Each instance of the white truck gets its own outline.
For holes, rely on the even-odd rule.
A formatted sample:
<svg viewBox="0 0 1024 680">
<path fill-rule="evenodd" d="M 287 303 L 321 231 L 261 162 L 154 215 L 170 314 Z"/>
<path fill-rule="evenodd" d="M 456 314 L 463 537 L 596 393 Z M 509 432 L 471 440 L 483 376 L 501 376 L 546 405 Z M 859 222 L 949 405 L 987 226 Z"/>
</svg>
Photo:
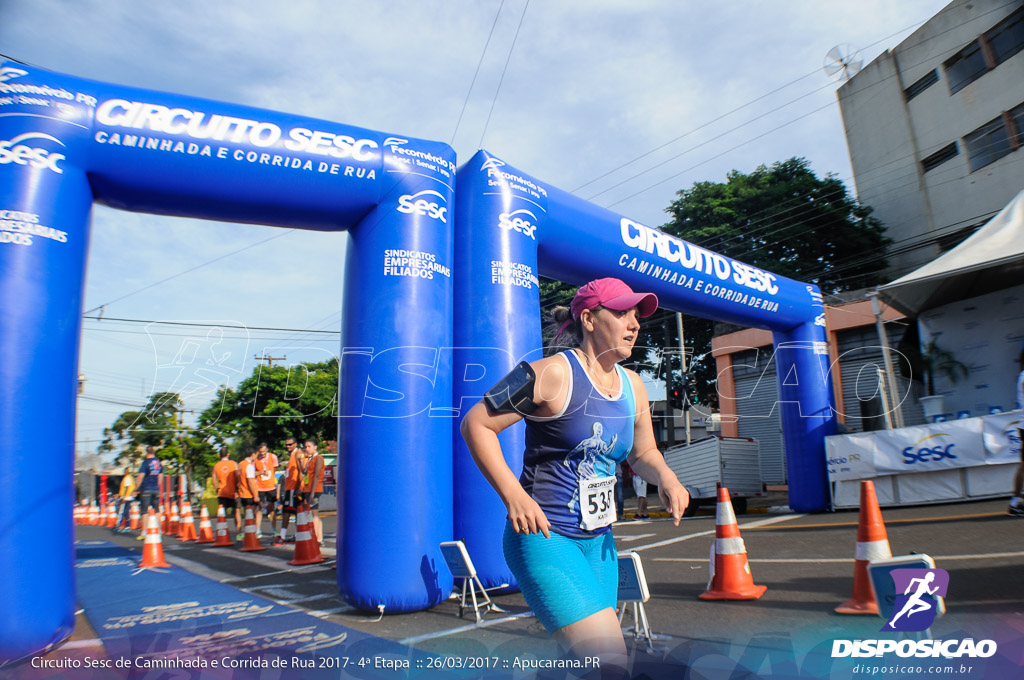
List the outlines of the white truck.
<svg viewBox="0 0 1024 680">
<path fill-rule="evenodd" d="M 689 492 L 691 501 L 685 514 L 690 517 L 702 502 L 717 501 L 717 491 L 719 487 L 727 487 L 736 514 L 746 513 L 748 498 L 765 495 L 760 471 L 759 446 L 755 439 L 711 436 L 702 440 L 673 447 L 663 452 L 666 462 Z"/>
</svg>

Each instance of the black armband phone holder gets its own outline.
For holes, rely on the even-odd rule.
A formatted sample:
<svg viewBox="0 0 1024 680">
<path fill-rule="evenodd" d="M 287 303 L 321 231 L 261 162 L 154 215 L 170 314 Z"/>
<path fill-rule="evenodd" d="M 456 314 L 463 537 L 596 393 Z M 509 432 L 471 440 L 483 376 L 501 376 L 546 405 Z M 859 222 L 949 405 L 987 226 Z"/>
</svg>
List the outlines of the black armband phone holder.
<svg viewBox="0 0 1024 680">
<path fill-rule="evenodd" d="M 536 373 L 527 361 L 522 361 L 484 395 L 484 402 L 492 412 L 500 414 L 516 412 L 524 416 L 529 415 L 537 408 L 537 404 L 533 401 L 534 397 L 536 381 Z"/>
</svg>

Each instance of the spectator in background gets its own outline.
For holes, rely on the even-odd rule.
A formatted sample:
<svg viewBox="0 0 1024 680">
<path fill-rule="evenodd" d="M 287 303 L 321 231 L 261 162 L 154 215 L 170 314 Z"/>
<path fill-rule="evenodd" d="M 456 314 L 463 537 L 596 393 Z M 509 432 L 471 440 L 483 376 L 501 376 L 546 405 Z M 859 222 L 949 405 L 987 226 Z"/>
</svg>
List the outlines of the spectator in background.
<svg viewBox="0 0 1024 680">
<path fill-rule="evenodd" d="M 130 467 L 124 467 L 124 474 L 119 489 L 118 498 L 119 508 L 118 508 L 119 520 L 114 530 L 118 533 L 128 533 L 130 525 L 129 509 L 135 494 L 135 480 Z"/>
<path fill-rule="evenodd" d="M 279 547 L 287 542 L 286 535 L 290 517 L 295 514 L 300 503 L 305 502 L 301 492 L 302 483 L 306 468 L 306 462 L 303 450 L 298 447 L 297 440 L 293 437 L 288 437 L 285 442 L 286 450 L 289 454 L 289 458 L 284 474 L 282 485 L 283 491 L 280 499 L 282 507 L 282 521 L 279 535 L 272 544 Z"/>
<path fill-rule="evenodd" d="M 278 499 L 276 474 L 279 463 L 278 457 L 270 451 L 266 443 L 260 443 L 258 450 L 257 484 L 259 491 L 259 504 L 257 514 L 257 527 L 262 528 L 262 516 L 265 511 L 270 520 L 272 530 L 271 537 L 276 533 L 276 525 L 277 517 L 275 512 Z M 263 536 L 260 530 L 257 535 Z"/>
<path fill-rule="evenodd" d="M 1016 470 L 1013 481 L 1013 495 L 1010 501 L 1008 512 L 1011 516 L 1024 517 L 1024 498 L 1022 498 L 1022 490 L 1024 490 L 1024 429 L 1017 428 L 1020 461 Z M 1024 347 L 1022 347 L 1018 360 L 1018 367 L 1020 371 L 1017 377 L 1016 385 L 1017 403 L 1017 409 L 1024 409 Z"/>
<path fill-rule="evenodd" d="M 324 468 L 324 458 L 318 451 L 315 441 L 308 438 L 304 443 L 306 459 L 306 468 L 303 489 L 305 501 L 309 505 L 315 537 L 319 544 L 323 545 L 323 534 L 322 523 L 319 516 L 319 501 L 323 490 Z"/>
<path fill-rule="evenodd" d="M 213 467 L 213 478 L 217 496 L 218 505 L 224 507 L 226 513 L 232 514 L 235 522 L 235 533 L 241 533 L 241 524 L 239 507 L 236 501 L 237 491 L 237 478 L 238 466 L 236 462 L 230 459 L 228 450 L 225 446 L 220 453 L 220 460 Z"/>
<path fill-rule="evenodd" d="M 630 472 L 632 476 L 633 487 L 637 497 L 637 510 L 634 519 L 639 520 L 649 518 L 648 510 L 647 491 L 647 482 L 630 468 Z"/>
<path fill-rule="evenodd" d="M 242 510 L 253 510 L 254 518 L 258 506 L 259 494 L 257 483 L 257 449 L 249 449 L 245 458 L 238 465 L 238 498 Z M 236 541 L 244 538 L 242 531 L 237 534 Z"/>
</svg>

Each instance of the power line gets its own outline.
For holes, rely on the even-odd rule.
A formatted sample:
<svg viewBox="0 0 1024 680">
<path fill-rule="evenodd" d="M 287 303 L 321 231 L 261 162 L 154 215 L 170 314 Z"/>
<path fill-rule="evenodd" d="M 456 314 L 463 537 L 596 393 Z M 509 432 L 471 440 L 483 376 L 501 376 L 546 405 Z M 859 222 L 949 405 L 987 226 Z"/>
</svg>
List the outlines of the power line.
<svg viewBox="0 0 1024 680">
<path fill-rule="evenodd" d="M 530 0 L 526 0 L 522 14 L 511 44 L 499 81 L 498 86 L 494 95 L 481 137 L 479 145 L 479 148 L 483 148 L 484 140 L 495 106 L 496 102 L 502 86 L 517 39 L 523 24 Z"/>
<path fill-rule="evenodd" d="M 450 144 L 453 144 L 459 128 L 474 86 L 486 53 L 502 10 L 505 0 L 501 0 L 499 7 L 495 15 L 493 23 L 482 51 L 463 104 L 452 136 Z"/>
</svg>

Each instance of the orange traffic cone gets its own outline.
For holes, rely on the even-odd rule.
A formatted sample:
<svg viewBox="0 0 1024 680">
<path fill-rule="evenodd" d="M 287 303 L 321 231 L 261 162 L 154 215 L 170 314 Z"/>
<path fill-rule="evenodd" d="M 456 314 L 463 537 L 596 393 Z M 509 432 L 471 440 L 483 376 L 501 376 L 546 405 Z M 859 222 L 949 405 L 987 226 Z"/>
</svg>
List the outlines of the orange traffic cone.
<svg viewBox="0 0 1024 680">
<path fill-rule="evenodd" d="M 158 510 L 159 523 L 162 533 L 169 533 L 169 515 L 165 511 L 165 506 L 161 503 Z"/>
<path fill-rule="evenodd" d="M 320 552 L 318 544 L 312 530 L 312 520 L 308 509 L 308 505 L 304 505 L 297 515 L 296 520 L 295 549 L 293 560 L 289 561 L 289 565 L 302 565 L 323 562 L 324 560 Z"/>
<path fill-rule="evenodd" d="M 860 490 L 860 509 L 855 558 L 853 597 L 834 609 L 839 614 L 879 614 L 879 608 L 871 589 L 867 568 L 869 561 L 890 558 L 892 555 L 873 484 L 871 480 L 862 480 Z"/>
<path fill-rule="evenodd" d="M 235 544 L 228 531 L 228 527 L 225 513 L 223 505 L 218 505 L 218 511 L 216 529 L 216 540 L 211 547 L 234 547 Z"/>
<path fill-rule="evenodd" d="M 214 543 L 214 536 L 212 531 L 212 527 L 207 507 L 205 504 L 202 504 L 199 526 L 199 531 L 196 540 L 197 543 Z"/>
<path fill-rule="evenodd" d="M 140 528 L 141 522 L 140 524 L 139 503 L 137 502 L 133 502 L 130 511 L 130 525 L 129 527 L 131 531 L 136 531 Z"/>
<path fill-rule="evenodd" d="M 109 503 L 106 507 L 105 521 L 104 524 L 107 528 L 113 528 L 116 526 L 117 518 L 115 507 L 113 503 Z"/>
<path fill-rule="evenodd" d="M 94 502 L 91 502 L 89 508 L 89 512 L 87 518 L 87 525 L 97 525 L 99 520 L 98 519 L 98 508 Z"/>
<path fill-rule="evenodd" d="M 182 520 L 179 528 L 178 539 L 181 541 L 195 541 L 197 536 L 194 519 L 192 515 L 190 503 L 185 501 Z"/>
<path fill-rule="evenodd" d="M 163 552 L 161 535 L 158 521 L 151 509 L 147 518 L 147 523 L 142 560 L 138 566 L 141 567 L 148 567 L 169 568 L 172 566 L 165 561 Z"/>
<path fill-rule="evenodd" d="M 77 504 L 73 506 L 73 524 L 77 525 L 81 524 L 82 515 L 81 506 Z"/>
<path fill-rule="evenodd" d="M 255 517 L 252 508 L 246 508 L 244 531 L 242 551 L 261 551 L 267 549 L 260 544 L 257 535 L 257 529 L 255 521 Z"/>
<path fill-rule="evenodd" d="M 739 531 L 735 515 L 727 488 L 721 487 L 718 491 L 716 522 L 716 539 L 711 551 L 711 577 L 706 591 L 700 595 L 700 599 L 709 600 L 728 599 L 732 600 L 759 599 L 768 587 L 754 585 L 747 558 L 745 545 Z"/>
</svg>

